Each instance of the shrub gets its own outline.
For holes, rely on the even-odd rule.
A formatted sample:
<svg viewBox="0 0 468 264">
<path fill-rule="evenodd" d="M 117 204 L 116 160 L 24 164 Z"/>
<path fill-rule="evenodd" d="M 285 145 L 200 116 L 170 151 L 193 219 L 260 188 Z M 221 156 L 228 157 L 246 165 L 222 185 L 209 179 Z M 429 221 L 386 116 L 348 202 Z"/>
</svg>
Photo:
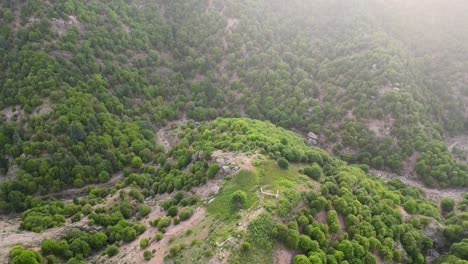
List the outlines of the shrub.
<svg viewBox="0 0 468 264">
<path fill-rule="evenodd" d="M 242 246 L 240 247 L 242 252 L 246 252 L 250 251 L 251 247 L 251 244 L 248 242 L 244 242 L 240 245 Z"/>
<path fill-rule="evenodd" d="M 142 162 L 143 163 L 141 158 L 137 156 L 135 157 L 131 160 L 131 163 L 132 167 L 136 168 L 140 168 L 142 166 Z"/>
<path fill-rule="evenodd" d="M 145 250 L 143 254 L 145 260 L 149 261 L 152 257 L 152 254 L 149 250 Z"/>
<path fill-rule="evenodd" d="M 144 217 L 148 215 L 151 211 L 151 207 L 145 204 L 142 204 L 138 206 L 138 211 L 140 215 L 140 216 Z"/>
<path fill-rule="evenodd" d="M 168 217 L 165 217 L 161 218 L 157 225 L 158 230 L 162 230 L 161 229 L 169 226 L 171 221 L 172 220 Z"/>
<path fill-rule="evenodd" d="M 111 245 L 107 246 L 107 247 L 105 251 L 105 255 L 106 254 L 110 257 L 117 255 L 119 252 L 119 250 L 117 246 L 115 245 Z"/>
<path fill-rule="evenodd" d="M 296 255 L 293 260 L 292 264 L 308 264 L 312 263 L 310 261 L 307 257 L 308 256 L 302 255 Z"/>
<path fill-rule="evenodd" d="M 193 214 L 193 210 L 189 208 L 184 208 L 180 211 L 179 216 L 180 220 L 183 221 L 188 220 L 192 215 Z"/>
<path fill-rule="evenodd" d="M 443 211 L 443 212 L 447 213 L 453 211 L 455 205 L 455 201 L 453 199 L 447 198 L 445 198 L 441 200 L 441 207 Z"/>
<path fill-rule="evenodd" d="M 315 162 L 312 166 L 308 166 L 304 168 L 304 174 L 315 180 L 319 180 L 322 175 L 322 170 L 320 166 L 316 163 Z"/>
<path fill-rule="evenodd" d="M 215 177 L 215 176 L 218 172 L 220 169 L 219 165 L 216 163 L 214 163 L 210 165 L 207 171 L 207 177 L 211 179 Z"/>
<path fill-rule="evenodd" d="M 137 236 L 135 229 L 131 227 L 125 227 L 122 232 L 122 240 L 126 242 L 129 242 L 135 240 Z"/>
<path fill-rule="evenodd" d="M 163 237 L 163 233 L 161 232 L 157 232 L 155 236 L 155 240 L 158 241 L 160 241 Z"/>
<path fill-rule="evenodd" d="M 246 202 L 247 198 L 246 193 L 242 191 L 238 190 L 239 191 L 234 192 L 232 196 L 232 201 L 235 205 L 239 207 L 241 206 Z"/>
<path fill-rule="evenodd" d="M 289 166 L 289 162 L 284 158 L 282 157 L 277 159 L 277 164 L 280 168 L 285 169 L 287 169 Z"/>
<path fill-rule="evenodd" d="M 140 241 L 140 246 L 141 248 L 145 248 L 149 246 L 149 238 L 142 238 Z"/>
<path fill-rule="evenodd" d="M 178 213 L 178 207 L 174 205 L 172 207 L 171 205 L 167 211 L 167 215 L 173 217 L 175 217 Z"/>
</svg>

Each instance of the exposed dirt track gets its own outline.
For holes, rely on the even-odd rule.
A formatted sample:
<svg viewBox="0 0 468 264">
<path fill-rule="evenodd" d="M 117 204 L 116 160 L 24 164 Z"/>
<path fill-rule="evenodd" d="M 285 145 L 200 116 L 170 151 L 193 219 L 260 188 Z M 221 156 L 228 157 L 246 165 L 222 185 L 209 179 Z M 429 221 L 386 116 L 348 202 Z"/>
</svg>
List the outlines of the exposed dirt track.
<svg viewBox="0 0 468 264">
<path fill-rule="evenodd" d="M 283 245 L 281 245 L 275 250 L 274 255 L 274 263 L 277 264 L 287 264 L 291 263 L 294 253 L 294 251 L 288 249 Z"/>
<path fill-rule="evenodd" d="M 9 253 L 12 247 L 17 244 L 21 244 L 26 247 L 30 248 L 34 248 L 39 247 L 42 242 L 43 241 L 48 238 L 56 238 L 58 237 L 68 230 L 75 227 L 81 227 L 86 225 L 87 219 L 83 218 L 82 220 L 75 223 L 66 223 L 65 226 L 53 228 L 44 231 L 40 233 L 36 233 L 31 231 L 19 230 L 21 219 L 19 218 L 0 218 L 0 228 L 1 232 L 0 237 L 0 263 L 6 263 L 6 261 L 9 257 Z"/>
<path fill-rule="evenodd" d="M 400 176 L 396 174 L 384 171 L 376 170 L 371 168 L 370 172 L 375 175 L 384 179 L 387 181 L 394 178 L 400 179 L 403 182 L 408 185 L 419 189 L 423 191 L 428 199 L 438 202 L 443 198 L 451 198 L 457 201 L 459 201 L 463 199 L 464 194 L 468 192 L 468 188 L 455 188 L 433 189 L 424 186 L 419 180 L 412 178 L 408 176 Z"/>
<path fill-rule="evenodd" d="M 166 152 L 170 150 L 174 145 L 178 143 L 178 138 L 176 134 L 172 133 L 171 128 L 173 124 L 178 125 L 183 124 L 188 122 L 188 120 L 185 114 L 184 115 L 180 120 L 170 121 L 166 126 L 158 130 L 156 134 L 156 138 L 157 142 L 163 146 Z"/>
<path fill-rule="evenodd" d="M 448 146 L 448 150 L 451 151 L 452 151 L 453 148 L 456 147 L 462 150 L 467 151 L 468 151 L 468 135 L 459 135 L 447 139 L 446 142 Z"/>
<path fill-rule="evenodd" d="M 123 172 L 118 172 L 114 174 L 113 175 L 110 180 L 104 183 L 95 184 L 87 185 L 83 187 L 79 188 L 74 188 L 65 190 L 57 193 L 38 196 L 36 197 L 38 198 L 45 199 L 43 198 L 53 197 L 59 199 L 64 199 L 71 198 L 74 196 L 78 196 L 76 197 L 82 196 L 87 194 L 88 187 L 89 188 L 93 188 L 97 187 L 102 188 L 109 188 L 114 186 L 117 181 L 123 179 L 124 177 Z"/>
</svg>

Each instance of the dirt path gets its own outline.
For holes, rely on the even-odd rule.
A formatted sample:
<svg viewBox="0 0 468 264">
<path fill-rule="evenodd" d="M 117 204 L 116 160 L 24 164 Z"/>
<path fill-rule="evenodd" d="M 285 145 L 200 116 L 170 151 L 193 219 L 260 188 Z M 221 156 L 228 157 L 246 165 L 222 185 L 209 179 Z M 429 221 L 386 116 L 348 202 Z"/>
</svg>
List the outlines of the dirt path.
<svg viewBox="0 0 468 264">
<path fill-rule="evenodd" d="M 166 152 L 170 150 L 174 145 L 178 143 L 179 139 L 176 134 L 172 133 L 171 129 L 172 125 L 179 125 L 187 123 L 188 121 L 187 117 L 184 112 L 184 114 L 181 119 L 168 122 L 168 124 L 164 127 L 158 130 L 156 134 L 156 141 L 163 146 Z"/>
<path fill-rule="evenodd" d="M 454 147 L 456 147 L 462 150 L 467 151 L 468 151 L 468 135 L 459 135 L 446 139 L 446 142 L 448 146 L 448 150 L 451 152 Z"/>
<path fill-rule="evenodd" d="M 430 199 L 436 202 L 439 202 L 441 198 L 451 198 L 457 201 L 462 201 L 464 194 L 468 192 L 468 188 L 453 188 L 435 189 L 431 189 L 424 186 L 419 180 L 412 178 L 408 176 L 400 176 L 396 174 L 384 171 L 376 170 L 371 168 L 370 172 L 375 175 L 384 179 L 387 181 L 394 178 L 400 179 L 403 182 L 408 185 L 419 189 L 423 191 L 428 199 Z"/>
<path fill-rule="evenodd" d="M 83 187 L 79 188 L 74 188 L 65 190 L 57 193 L 38 196 L 36 197 L 42 199 L 50 197 L 55 197 L 53 198 L 62 199 L 71 198 L 74 196 L 78 196 L 76 197 L 82 196 L 87 194 L 88 187 L 89 188 L 109 188 L 114 186 L 117 181 L 123 179 L 124 177 L 122 176 L 124 176 L 123 172 L 118 172 L 114 174 L 113 175 L 110 180 L 104 183 L 95 184 L 87 185 Z"/>
<path fill-rule="evenodd" d="M 40 247 L 40 245 L 45 239 L 58 237 L 68 230 L 75 227 L 81 227 L 85 226 L 87 222 L 87 218 L 83 218 L 83 219 L 75 223 L 67 223 L 63 226 L 49 229 L 44 231 L 40 233 L 36 233 L 31 231 L 19 230 L 21 219 L 19 218 L 0 218 L 0 228 L 1 232 L 0 237 L 0 262 L 7 260 L 9 256 L 9 253 L 12 247 L 17 244 L 21 244 L 29 248 L 33 248 Z"/>
<path fill-rule="evenodd" d="M 163 239 L 161 241 L 153 243 L 153 245 L 149 247 L 149 251 L 155 249 L 156 251 L 155 257 L 147 263 L 156 264 L 164 264 L 164 257 L 168 251 L 170 246 L 170 242 L 171 238 L 180 235 L 188 229 L 201 223 L 205 218 L 206 214 L 206 210 L 203 206 L 195 210 L 191 218 L 186 221 L 184 221 L 179 224 L 175 226 L 171 226 L 164 235 Z M 142 263 L 141 261 L 137 263 Z"/>
<path fill-rule="evenodd" d="M 283 245 L 282 245 L 278 247 L 278 248 L 274 253 L 274 263 L 277 264 L 287 264 L 291 263 L 294 253 L 294 251 L 288 249 Z"/>
</svg>

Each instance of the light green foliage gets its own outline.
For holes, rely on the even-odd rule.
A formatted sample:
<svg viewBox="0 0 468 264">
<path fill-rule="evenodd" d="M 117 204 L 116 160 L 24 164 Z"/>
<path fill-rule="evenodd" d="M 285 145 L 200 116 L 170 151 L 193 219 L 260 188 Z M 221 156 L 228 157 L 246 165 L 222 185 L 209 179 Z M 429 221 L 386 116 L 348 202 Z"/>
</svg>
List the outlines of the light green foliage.
<svg viewBox="0 0 468 264">
<path fill-rule="evenodd" d="M 143 248 L 147 248 L 149 245 L 149 238 L 143 238 L 141 239 L 140 240 L 140 247 Z"/>
<path fill-rule="evenodd" d="M 145 204 L 142 204 L 138 206 L 138 212 L 140 216 L 144 217 L 148 215 L 151 211 L 151 207 Z"/>
<path fill-rule="evenodd" d="M 171 222 L 171 219 L 168 217 L 162 217 L 158 223 L 157 226 L 159 231 L 160 230 L 164 228 L 169 226 Z"/>
<path fill-rule="evenodd" d="M 247 199 L 247 196 L 245 192 L 239 190 L 239 191 L 234 192 L 232 195 L 232 201 L 237 207 L 241 207 L 242 205 L 246 203 Z"/>
<path fill-rule="evenodd" d="M 119 250 L 117 246 L 115 245 L 110 245 L 106 248 L 105 253 L 110 257 L 112 257 L 118 254 L 119 252 Z"/>
<path fill-rule="evenodd" d="M 267 250 L 271 249 L 273 245 L 272 240 L 272 231 L 274 224 L 273 220 L 270 215 L 266 214 L 267 213 L 262 213 L 255 219 L 248 224 L 247 238 L 250 243 L 256 247 L 262 249 Z"/>
<path fill-rule="evenodd" d="M 149 250 L 145 250 L 143 254 L 145 260 L 149 261 L 153 256 L 151 252 Z"/>
<path fill-rule="evenodd" d="M 11 263 L 14 264 L 38 264 L 42 263 L 42 256 L 37 252 L 33 250 L 28 250 L 23 247 L 23 246 L 19 245 L 12 247 L 10 254 Z"/>
<path fill-rule="evenodd" d="M 293 260 L 292 263 L 295 264 L 311 264 L 311 262 L 307 256 L 303 255 L 296 255 Z"/>
</svg>

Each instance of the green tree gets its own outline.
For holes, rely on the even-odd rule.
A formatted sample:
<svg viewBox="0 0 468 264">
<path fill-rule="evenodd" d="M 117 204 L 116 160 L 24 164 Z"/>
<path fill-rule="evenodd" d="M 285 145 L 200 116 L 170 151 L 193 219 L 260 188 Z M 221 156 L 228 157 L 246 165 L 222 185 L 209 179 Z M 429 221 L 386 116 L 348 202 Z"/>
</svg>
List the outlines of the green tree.
<svg viewBox="0 0 468 264">
<path fill-rule="evenodd" d="M 167 211 L 167 215 L 173 217 L 177 216 L 178 212 L 178 207 L 174 205 L 172 206 L 170 206 Z"/>
<path fill-rule="evenodd" d="M 286 238 L 285 243 L 288 248 L 293 250 L 297 249 L 299 245 L 300 237 L 299 233 L 297 230 L 289 229 L 288 231 L 288 235 Z"/>
<path fill-rule="evenodd" d="M 285 169 L 287 169 L 289 166 L 289 162 L 284 158 L 282 157 L 277 159 L 277 164 L 280 168 Z"/>
<path fill-rule="evenodd" d="M 231 199 L 234 204 L 238 207 L 240 207 L 244 204 L 245 204 L 247 200 L 247 196 L 245 192 L 240 190 L 238 190 L 232 194 L 232 198 Z"/>
<path fill-rule="evenodd" d="M 106 254 L 110 257 L 112 257 L 118 254 L 119 252 L 119 248 L 115 245 L 110 245 L 106 248 L 105 253 Z"/>
<path fill-rule="evenodd" d="M 308 166 L 304 168 L 304 174 L 315 180 L 319 180 L 323 173 L 321 167 L 316 163 L 315 162 L 312 166 Z"/>
<path fill-rule="evenodd" d="M 136 168 L 140 168 L 141 167 L 143 163 L 141 158 L 137 156 L 135 157 L 131 160 L 131 163 L 132 167 Z"/>
<path fill-rule="evenodd" d="M 306 258 L 308 257 L 304 255 L 299 254 L 301 255 L 296 255 L 293 260 L 292 263 L 293 264 L 311 264 L 311 263 L 309 259 L 310 258 Z"/>
</svg>

